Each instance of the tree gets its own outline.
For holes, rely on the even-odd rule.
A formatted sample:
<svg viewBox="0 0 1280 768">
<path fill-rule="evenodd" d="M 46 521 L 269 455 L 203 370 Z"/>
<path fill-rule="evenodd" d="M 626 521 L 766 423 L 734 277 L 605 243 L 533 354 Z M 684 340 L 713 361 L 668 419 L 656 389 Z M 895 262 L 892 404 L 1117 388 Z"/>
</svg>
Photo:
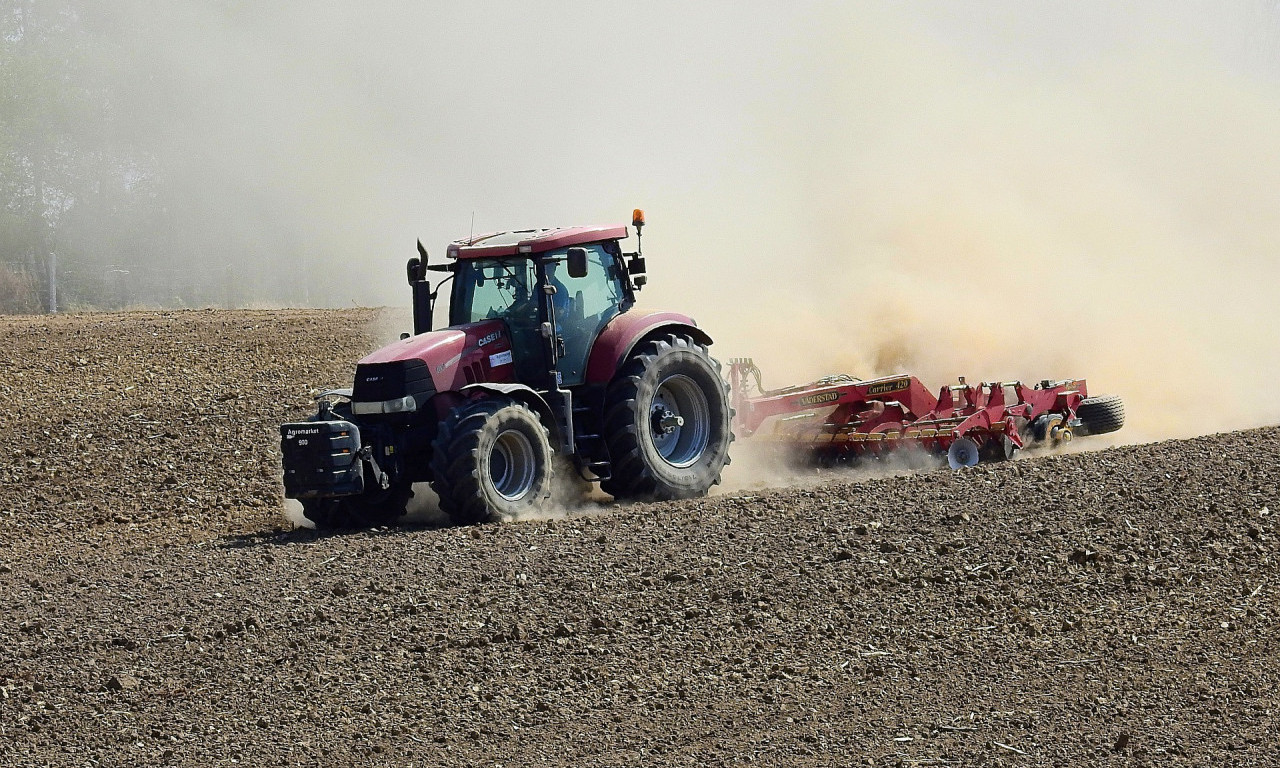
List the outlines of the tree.
<svg viewBox="0 0 1280 768">
<path fill-rule="evenodd" d="M 111 132 L 112 87 L 99 66 L 114 44 L 77 4 L 63 0 L 0 0 L 0 255 L 16 271 L 22 271 L 39 283 L 42 306 L 49 310 L 55 257 L 65 270 L 55 284 L 60 288 L 72 287 L 72 297 L 91 305 L 99 304 L 104 262 L 120 251 L 100 250 L 94 244 L 108 238 L 104 233 L 117 233 L 151 201 L 144 190 L 151 174 L 145 158 L 118 144 Z"/>
</svg>

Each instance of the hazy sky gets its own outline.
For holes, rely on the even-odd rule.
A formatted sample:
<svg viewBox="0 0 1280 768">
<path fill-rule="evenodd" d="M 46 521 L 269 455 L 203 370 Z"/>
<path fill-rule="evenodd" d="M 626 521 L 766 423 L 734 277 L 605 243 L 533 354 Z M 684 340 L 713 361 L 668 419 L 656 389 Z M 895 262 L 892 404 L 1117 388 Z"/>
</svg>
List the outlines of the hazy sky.
<svg viewBox="0 0 1280 768">
<path fill-rule="evenodd" d="M 1197 56 L 1225 67 L 1240 64 L 1241 17 L 1258 3 L 1223 12 L 1220 4 L 1167 4 L 970 2 L 894 3 L 514 3 L 331 2 L 213 3 L 201 0 L 160 4 L 115 2 L 105 6 L 121 26 L 120 73 L 133 94 L 126 107 L 144 142 L 208 205 L 227 205 L 225 220 L 270 253 L 303 245 L 323 263 L 341 253 L 375 269 L 336 300 L 392 301 L 401 261 L 419 235 L 434 252 L 475 225 L 479 230 L 620 220 L 636 205 L 651 210 L 655 286 L 664 282 L 660 264 L 726 243 L 798 243 L 794 228 L 815 226 L 792 215 L 814 208 L 809 186 L 831 143 L 847 138 L 839 153 L 891 156 L 916 141 L 926 153 L 953 137 L 936 121 L 982 122 L 993 91 L 1013 84 L 1009 108 L 1038 119 L 1034 100 L 1077 85 L 1120 59 L 1166 51 L 1172 56 Z M 921 124 L 915 107 L 934 109 Z"/>
<path fill-rule="evenodd" d="M 121 129 L 158 156 L 189 204 L 184 235 L 265 269 L 312 271 L 317 298 L 333 304 L 408 304 L 402 266 L 418 236 L 437 257 L 449 240 L 485 230 L 625 221 L 634 206 L 647 209 L 648 305 L 687 309 L 720 340 L 720 355 L 755 355 L 773 384 L 833 370 L 868 375 L 905 367 L 938 381 L 961 373 L 974 378 L 1089 376 L 1100 389 L 1121 390 L 1139 405 L 1135 424 L 1154 436 L 1280 419 L 1266 382 L 1276 378 L 1280 319 L 1274 306 L 1280 179 L 1276 3 L 952 2 L 877 3 L 671 2 L 167 2 L 116 1 L 96 7 L 102 23 L 117 25 L 118 52 L 102 66 L 119 77 Z M 1207 411 L 1190 382 L 1230 373 L 1231 414 Z"/>
</svg>

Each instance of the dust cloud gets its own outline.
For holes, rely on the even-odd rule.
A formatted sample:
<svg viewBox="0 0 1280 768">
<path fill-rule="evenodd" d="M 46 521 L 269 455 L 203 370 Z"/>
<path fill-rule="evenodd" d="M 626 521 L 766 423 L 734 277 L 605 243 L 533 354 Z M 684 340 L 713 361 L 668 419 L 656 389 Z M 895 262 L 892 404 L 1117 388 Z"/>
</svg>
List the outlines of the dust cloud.
<svg viewBox="0 0 1280 768">
<path fill-rule="evenodd" d="M 717 289 L 673 290 L 662 254 L 649 258 L 656 288 L 720 335 L 720 355 L 753 355 L 772 387 L 837 372 L 869 377 L 908 371 L 935 388 L 964 374 L 969 381 L 1087 377 L 1092 394 L 1117 393 L 1126 399 L 1130 424 L 1113 438 L 1124 443 L 1204 433 L 1280 421 L 1280 401 L 1271 392 L 1280 375 L 1280 306 L 1274 297 L 1280 279 L 1280 158 L 1273 146 L 1280 129 L 1280 80 L 1270 58 L 1248 55 L 1249 21 L 1268 24 L 1272 36 L 1254 51 L 1274 52 L 1277 15 L 1212 12 L 1208 5 L 1157 14 L 1154 7 L 1015 8 L 998 5 L 973 14 L 915 18 L 920 8 L 834 12 L 826 29 L 809 41 L 812 54 L 788 72 L 798 90 L 762 106 L 757 130 L 770 138 L 757 148 L 758 176 L 771 184 L 723 215 L 740 235 L 732 246 L 707 246 L 686 255 Z"/>
<path fill-rule="evenodd" d="M 624 221 L 632 207 L 646 208 L 649 281 L 641 306 L 686 310 L 717 338 L 717 356 L 754 356 L 773 387 L 837 371 L 864 377 L 905 370 L 936 387 L 952 380 L 1088 377 L 1092 392 L 1124 395 L 1130 417 L 1126 442 L 1278 422 L 1280 311 L 1274 296 L 1280 275 L 1280 152 L 1279 14 L 1272 3 L 886 3 L 506 3 L 170 2 L 118 1 L 83 12 L 119 46 L 97 69 L 117 87 L 113 129 L 152 155 L 178 222 L 153 235 L 173 244 L 174 264 L 225 264 L 246 281 L 296 283 L 299 304 L 408 306 L 402 268 L 419 237 L 438 259 L 446 243 L 474 231 Z"/>
</svg>

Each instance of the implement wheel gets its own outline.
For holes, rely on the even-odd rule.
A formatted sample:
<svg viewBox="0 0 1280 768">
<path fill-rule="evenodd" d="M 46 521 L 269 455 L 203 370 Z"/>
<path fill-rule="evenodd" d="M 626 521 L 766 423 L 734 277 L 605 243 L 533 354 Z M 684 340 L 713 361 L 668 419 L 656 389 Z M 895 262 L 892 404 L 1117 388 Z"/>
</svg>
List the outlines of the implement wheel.
<svg viewBox="0 0 1280 768">
<path fill-rule="evenodd" d="M 511 399 L 486 398 L 456 407 L 443 424 L 433 444 L 431 488 L 438 494 L 441 508 L 454 523 L 463 525 L 513 520 L 523 513 L 537 510 L 549 500 L 552 488 L 552 461 L 548 430 L 533 411 L 523 404 Z"/>
<path fill-rule="evenodd" d="M 1085 398 L 1077 409 L 1077 416 L 1081 422 L 1080 435 L 1100 435 L 1116 431 L 1123 427 L 1125 420 L 1125 411 L 1122 399 L 1115 395 L 1105 395 L 1095 397 Z"/>
<path fill-rule="evenodd" d="M 1054 439 L 1056 430 L 1060 430 L 1063 423 L 1062 414 L 1050 413 L 1041 415 L 1031 423 L 1031 436 L 1036 443 L 1047 443 Z"/>
<path fill-rule="evenodd" d="M 980 454 L 981 461 L 989 463 L 997 463 L 1012 460 L 1018 450 L 1008 435 L 993 435 L 981 449 Z"/>
<path fill-rule="evenodd" d="M 604 435 L 612 461 L 611 478 L 601 483 L 601 489 L 618 499 L 673 499 L 705 496 L 712 485 L 720 483 L 723 467 L 729 462 L 728 451 L 732 438 L 728 385 L 719 374 L 719 363 L 711 358 L 706 348 L 684 335 L 671 335 L 642 345 L 625 363 L 606 391 Z"/>
</svg>

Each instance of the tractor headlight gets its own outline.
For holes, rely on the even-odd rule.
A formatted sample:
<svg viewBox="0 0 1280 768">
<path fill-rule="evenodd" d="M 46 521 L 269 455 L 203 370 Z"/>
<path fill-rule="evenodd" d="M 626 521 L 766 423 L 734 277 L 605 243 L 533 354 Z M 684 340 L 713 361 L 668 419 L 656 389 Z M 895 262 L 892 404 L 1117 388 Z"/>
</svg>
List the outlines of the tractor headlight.
<svg viewBox="0 0 1280 768">
<path fill-rule="evenodd" d="M 362 415 L 413 412 L 417 410 L 417 404 L 415 399 L 412 395 L 379 402 L 352 402 L 351 409 L 353 414 Z"/>
<path fill-rule="evenodd" d="M 400 398 L 383 402 L 384 408 L 384 412 L 389 413 L 411 412 L 416 410 L 417 405 L 413 396 L 407 396 Z"/>
</svg>

